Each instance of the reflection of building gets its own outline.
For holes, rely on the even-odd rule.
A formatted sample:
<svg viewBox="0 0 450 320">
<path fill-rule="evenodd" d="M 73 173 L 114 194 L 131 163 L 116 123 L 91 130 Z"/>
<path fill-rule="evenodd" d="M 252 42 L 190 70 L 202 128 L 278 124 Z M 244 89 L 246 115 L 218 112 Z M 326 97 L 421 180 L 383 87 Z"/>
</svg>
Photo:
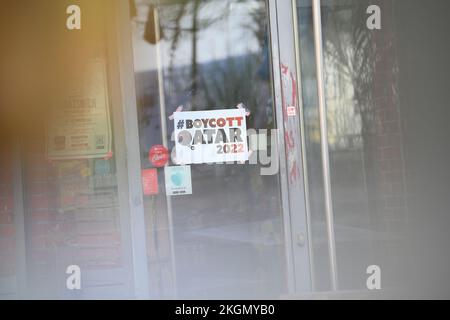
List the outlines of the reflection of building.
<svg viewBox="0 0 450 320">
<path fill-rule="evenodd" d="M 299 0 L 295 1 L 258 0 L 170 1 L 80 0 L 84 26 L 78 33 L 56 28 L 65 9 L 66 1 L 42 6 L 29 4 L 32 13 L 43 20 L 18 25 L 15 21 L 28 21 L 20 5 L 8 4 L 0 14 L 0 34 L 11 40 L 0 54 L 0 94 L 0 298 L 244 298 L 313 297 L 324 292 L 333 298 L 348 291 L 356 298 L 372 297 L 373 292 L 366 291 L 367 266 L 376 264 L 382 268 L 382 297 L 401 296 L 449 297 L 448 238 L 449 187 L 448 164 L 448 66 L 446 37 L 448 1 L 438 0 L 431 7 L 418 0 L 378 0 L 383 13 L 382 30 L 370 31 L 366 28 L 366 8 L 370 1 L 352 0 L 321 1 Z M 266 163 L 190 164 L 193 195 L 169 196 L 165 193 L 165 168 L 155 168 L 148 158 L 151 147 L 162 144 L 173 151 L 171 114 L 181 106 L 190 111 L 233 109 L 242 102 L 251 113 L 247 120 L 248 129 L 269 130 L 256 151 L 275 156 L 280 165 L 272 176 L 260 174 Z M 95 85 L 82 77 L 91 61 L 105 61 L 106 77 Z M 66 290 L 66 267 L 73 264 L 82 267 L 82 291 Z M 156 169 L 158 195 L 143 195 L 141 169 Z M 108 112 L 84 116 L 94 110 L 94 100 Z M 313 15 L 312 4 L 321 2 L 322 15 Z M 324 80 L 316 74 L 321 61 L 324 65 Z M 76 147 L 70 155 L 62 152 L 71 142 Z M 314 33 L 314 20 L 322 26 L 322 34 Z M 53 153 L 49 151 L 48 141 L 55 143 Z M 78 102 L 61 106 L 60 100 Z M 56 116 L 50 117 L 51 108 L 57 108 Z M 273 132 L 276 140 L 265 139 Z M 94 99 L 91 93 L 103 91 Z"/>
</svg>

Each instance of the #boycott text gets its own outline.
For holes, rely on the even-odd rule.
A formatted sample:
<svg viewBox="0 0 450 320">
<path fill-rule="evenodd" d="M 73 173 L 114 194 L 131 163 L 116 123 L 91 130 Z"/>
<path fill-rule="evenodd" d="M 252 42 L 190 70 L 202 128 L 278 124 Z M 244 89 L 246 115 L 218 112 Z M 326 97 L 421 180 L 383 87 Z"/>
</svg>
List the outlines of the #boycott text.
<svg viewBox="0 0 450 320">
<path fill-rule="evenodd" d="M 240 162 L 248 160 L 248 150 L 246 120 L 246 113 L 245 109 L 226 109 L 221 110 L 190 112 L 175 112 L 174 117 L 176 152 L 176 160 L 177 164 L 198 164 L 232 162 Z"/>
</svg>

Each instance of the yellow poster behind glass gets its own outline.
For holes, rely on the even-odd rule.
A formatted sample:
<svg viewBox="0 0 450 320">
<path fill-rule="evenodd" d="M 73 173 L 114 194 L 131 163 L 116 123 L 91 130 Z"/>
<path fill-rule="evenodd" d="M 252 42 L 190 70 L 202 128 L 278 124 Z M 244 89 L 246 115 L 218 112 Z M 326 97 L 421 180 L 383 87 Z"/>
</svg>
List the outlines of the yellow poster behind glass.
<svg viewBox="0 0 450 320">
<path fill-rule="evenodd" d="M 93 60 L 88 62 L 80 73 L 72 80 L 70 89 L 66 96 L 61 98 L 51 109 L 48 119 L 47 130 L 47 155 L 49 160 L 80 159 L 90 159 L 107 157 L 111 151 L 111 128 L 107 85 L 106 66 L 104 60 Z"/>
</svg>

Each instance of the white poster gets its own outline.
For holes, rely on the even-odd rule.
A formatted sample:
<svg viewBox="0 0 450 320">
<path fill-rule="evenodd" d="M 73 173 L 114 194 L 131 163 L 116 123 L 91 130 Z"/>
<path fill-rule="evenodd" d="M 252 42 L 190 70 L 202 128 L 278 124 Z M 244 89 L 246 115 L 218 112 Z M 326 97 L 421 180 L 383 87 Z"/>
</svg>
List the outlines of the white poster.
<svg viewBox="0 0 450 320">
<path fill-rule="evenodd" d="M 104 60 L 93 60 L 88 63 L 85 68 L 75 75 L 71 85 L 70 92 L 66 92 L 60 99 L 51 109 L 48 119 L 47 132 L 47 156 L 51 160 L 104 158 L 111 152 L 111 132 L 107 86 L 106 68 Z"/>
<path fill-rule="evenodd" d="M 192 194 L 192 187 L 191 166 L 175 166 L 171 167 L 167 166 L 164 170 L 165 170 L 165 175 L 166 195 L 169 196 L 188 195 Z"/>
<path fill-rule="evenodd" d="M 190 112 L 178 112 L 174 113 L 175 138 L 176 148 L 176 163 L 181 164 L 200 164 L 213 163 L 236 162 L 243 162 L 248 160 L 248 147 L 247 138 L 246 115 L 245 109 L 228 109 L 221 110 Z"/>
</svg>

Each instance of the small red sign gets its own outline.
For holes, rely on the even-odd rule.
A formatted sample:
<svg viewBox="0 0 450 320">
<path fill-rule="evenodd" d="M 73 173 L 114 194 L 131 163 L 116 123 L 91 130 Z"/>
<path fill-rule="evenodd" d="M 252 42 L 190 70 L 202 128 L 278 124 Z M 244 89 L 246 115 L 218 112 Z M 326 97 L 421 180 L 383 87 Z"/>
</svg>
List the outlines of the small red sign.
<svg viewBox="0 0 450 320">
<path fill-rule="evenodd" d="M 169 159 L 169 154 L 168 149 L 161 145 L 155 145 L 150 149 L 149 156 L 149 161 L 156 167 L 163 167 L 168 163 Z"/>
<path fill-rule="evenodd" d="M 294 106 L 291 106 L 287 107 L 287 114 L 289 117 L 293 117 L 296 116 L 297 112 L 296 111 L 296 107 Z"/>
<path fill-rule="evenodd" d="M 159 193 L 158 182 L 157 169 L 144 169 L 146 170 L 142 170 L 142 178 L 143 194 L 147 196 L 156 195 Z"/>
</svg>

